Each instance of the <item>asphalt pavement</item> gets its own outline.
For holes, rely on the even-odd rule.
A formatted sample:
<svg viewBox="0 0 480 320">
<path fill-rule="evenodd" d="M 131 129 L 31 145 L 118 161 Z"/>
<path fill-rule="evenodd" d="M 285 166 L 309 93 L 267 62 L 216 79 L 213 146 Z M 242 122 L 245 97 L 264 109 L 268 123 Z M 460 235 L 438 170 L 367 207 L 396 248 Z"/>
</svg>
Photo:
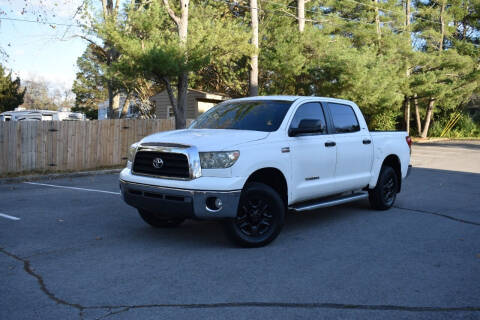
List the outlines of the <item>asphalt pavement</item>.
<svg viewBox="0 0 480 320">
<path fill-rule="evenodd" d="M 0 185 L 0 319 L 347 319 L 480 319 L 480 156 L 480 145 L 464 142 L 445 145 L 415 145 L 412 162 L 416 165 L 398 197 L 395 207 L 387 211 L 374 211 L 363 201 L 303 214 L 289 214 L 281 235 L 269 246 L 256 249 L 244 249 L 233 246 L 225 237 L 220 223 L 189 221 L 177 229 L 154 229 L 144 223 L 134 209 L 124 204 L 119 195 L 118 176 L 114 174 Z"/>
</svg>

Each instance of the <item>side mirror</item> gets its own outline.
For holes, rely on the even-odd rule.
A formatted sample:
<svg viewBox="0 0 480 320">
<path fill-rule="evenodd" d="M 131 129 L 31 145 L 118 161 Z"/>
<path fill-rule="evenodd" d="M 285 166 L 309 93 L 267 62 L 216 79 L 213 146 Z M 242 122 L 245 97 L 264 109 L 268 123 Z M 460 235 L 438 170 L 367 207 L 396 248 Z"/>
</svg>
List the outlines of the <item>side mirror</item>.
<svg viewBox="0 0 480 320">
<path fill-rule="evenodd" d="M 312 119 L 304 119 L 302 120 L 301 120 L 298 127 L 296 128 L 290 128 L 288 134 L 289 132 L 289 136 L 296 136 L 301 134 L 320 133 L 321 133 L 325 131 L 325 127 L 321 121 L 320 120 Z"/>
</svg>

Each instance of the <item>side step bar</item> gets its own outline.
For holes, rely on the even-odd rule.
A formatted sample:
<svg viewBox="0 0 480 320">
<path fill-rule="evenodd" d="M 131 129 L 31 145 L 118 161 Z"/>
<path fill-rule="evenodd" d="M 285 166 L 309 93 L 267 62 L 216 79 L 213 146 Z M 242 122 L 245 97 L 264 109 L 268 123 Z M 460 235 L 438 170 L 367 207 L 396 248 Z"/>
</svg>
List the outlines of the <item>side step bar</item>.
<svg viewBox="0 0 480 320">
<path fill-rule="evenodd" d="M 368 192 L 358 192 L 360 193 L 355 193 L 347 195 L 342 196 L 338 198 L 332 199 L 320 200 L 317 202 L 313 202 L 301 204 L 293 205 L 288 208 L 296 212 L 301 212 L 306 211 L 338 205 L 363 199 L 368 198 Z"/>
</svg>

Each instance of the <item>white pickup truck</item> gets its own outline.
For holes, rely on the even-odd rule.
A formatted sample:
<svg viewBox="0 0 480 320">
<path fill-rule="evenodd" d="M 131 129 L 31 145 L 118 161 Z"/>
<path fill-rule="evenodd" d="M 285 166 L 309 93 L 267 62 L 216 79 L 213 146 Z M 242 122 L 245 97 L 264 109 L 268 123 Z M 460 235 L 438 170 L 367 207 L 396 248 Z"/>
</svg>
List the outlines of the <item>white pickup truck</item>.
<svg viewBox="0 0 480 320">
<path fill-rule="evenodd" d="M 130 146 L 127 166 L 120 174 L 120 186 L 125 202 L 138 209 L 140 216 L 153 227 L 171 227 L 179 225 L 186 219 L 223 219 L 229 236 L 240 246 L 255 247 L 267 244 L 276 238 L 282 228 L 286 211 L 301 212 L 367 198 L 374 209 L 385 210 L 393 205 L 402 183 L 409 173 L 410 149 L 411 141 L 406 132 L 370 132 L 358 106 L 350 101 L 329 98 L 292 96 L 265 96 L 228 100 L 210 109 L 193 122 L 188 129 L 155 133 Z"/>
</svg>

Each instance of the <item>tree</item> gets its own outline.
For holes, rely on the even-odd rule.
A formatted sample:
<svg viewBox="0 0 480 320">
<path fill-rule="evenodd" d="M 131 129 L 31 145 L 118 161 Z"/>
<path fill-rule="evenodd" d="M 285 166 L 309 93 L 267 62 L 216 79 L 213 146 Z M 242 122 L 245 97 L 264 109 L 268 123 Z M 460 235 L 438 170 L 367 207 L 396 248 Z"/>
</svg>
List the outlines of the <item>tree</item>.
<svg viewBox="0 0 480 320">
<path fill-rule="evenodd" d="M 120 99 L 120 95 L 122 88 L 118 86 L 118 80 L 109 76 L 107 70 L 119 57 L 119 53 L 112 40 L 108 36 L 108 34 L 102 32 L 106 25 L 118 25 L 120 0 L 101 0 L 101 15 L 96 15 L 95 6 L 89 1 L 84 1 L 80 7 L 83 18 L 91 22 L 83 25 L 84 29 L 84 34 L 79 36 L 88 42 L 97 59 L 97 66 L 102 69 L 102 81 L 107 93 L 108 104 L 107 117 L 112 119 L 114 111 L 119 108 Z"/>
<path fill-rule="evenodd" d="M 18 77 L 14 80 L 12 80 L 11 73 L 6 74 L 4 68 L 0 63 L 0 112 L 8 111 L 13 110 L 17 107 L 22 104 L 24 99 L 25 93 L 25 89 L 21 90 L 20 84 L 20 80 Z"/>
<path fill-rule="evenodd" d="M 21 106 L 27 109 L 44 110 L 57 110 L 58 106 L 55 102 L 54 97 L 52 97 L 49 91 L 49 84 L 45 80 L 39 79 L 34 80 L 27 80 L 23 81 L 24 90 L 25 90 L 24 102 Z"/>
<path fill-rule="evenodd" d="M 424 138 L 428 136 L 430 126 L 437 104 L 444 109 L 454 110 L 464 102 L 468 101 L 471 95 L 477 90 L 480 79 L 478 53 L 467 49 L 470 45 L 467 39 L 459 35 L 464 32 L 459 32 L 459 22 L 456 17 L 463 15 L 458 13 L 459 3 L 442 0 L 440 1 L 433 1 L 417 2 L 418 13 L 421 17 L 415 21 L 414 29 L 423 41 L 413 74 L 412 90 L 424 104 L 426 109 L 423 127 L 420 136 Z"/>
<path fill-rule="evenodd" d="M 183 69 L 177 73 L 177 96 L 176 98 L 172 89 L 170 81 L 168 77 L 164 77 L 164 83 L 167 89 L 169 98 L 174 110 L 175 118 L 175 128 L 185 128 L 186 124 L 186 107 L 188 84 L 188 76 L 189 70 Z M 178 16 L 169 4 L 169 0 L 163 0 L 163 3 L 172 21 L 175 23 L 178 34 L 179 45 L 182 52 L 181 58 L 186 62 L 188 61 L 188 54 L 186 50 L 188 35 L 189 9 L 189 4 L 190 0 L 180 0 L 180 16 Z"/>
<path fill-rule="evenodd" d="M 143 97 L 145 114 L 149 115 L 148 96 L 155 90 L 167 89 L 176 117 L 176 128 L 183 128 L 185 120 L 185 99 L 188 86 L 202 90 L 225 93 L 233 97 L 262 94 L 286 94 L 334 96 L 353 100 L 362 108 L 371 129 L 410 129 L 410 103 L 415 109 L 417 131 L 427 135 L 436 107 L 442 116 L 458 110 L 475 93 L 479 94 L 480 29 L 480 5 L 478 0 L 403 0 L 363 0 L 347 1 L 325 0 L 316 1 L 298 0 L 295 7 L 291 0 L 263 1 L 260 6 L 259 0 L 243 0 L 235 2 L 184 0 L 180 1 L 158 0 L 135 0 L 121 10 L 111 4 L 109 9 L 115 18 L 103 20 L 95 30 L 99 38 L 116 52 L 115 58 L 108 63 L 105 55 L 98 61 L 103 78 L 113 81 L 114 92 L 122 92 L 133 98 Z"/>
<path fill-rule="evenodd" d="M 80 71 L 76 73 L 76 78 L 73 84 L 72 90 L 75 95 L 75 111 L 79 112 L 83 112 L 89 117 L 93 117 L 96 113 L 98 116 L 98 105 L 108 99 L 108 91 L 106 87 L 108 86 L 107 80 L 104 75 L 101 66 L 103 62 L 103 50 L 99 50 L 98 46 L 91 44 L 89 44 L 83 54 L 77 60 L 77 67 Z"/>
<path fill-rule="evenodd" d="M 114 42 L 120 53 L 120 57 L 109 69 L 112 76 L 127 75 L 131 78 L 142 78 L 153 81 L 157 85 L 166 89 L 175 115 L 176 128 L 184 128 L 186 120 L 185 116 L 186 96 L 190 72 L 223 67 L 224 57 L 237 57 L 243 55 L 249 45 L 244 43 L 245 35 L 245 28 L 236 20 L 223 17 L 219 8 L 220 4 L 211 5 L 207 3 L 198 4 L 190 7 L 188 23 L 186 22 L 187 12 L 181 9 L 179 17 L 174 9 L 164 3 L 151 2 L 146 6 L 137 4 L 126 8 L 124 19 L 120 28 L 112 24 L 107 26 L 104 31 Z M 186 38 L 186 23 L 191 28 Z M 212 19 L 212 15 L 218 15 L 218 19 Z"/>
<path fill-rule="evenodd" d="M 410 22 L 411 16 L 410 14 L 411 0 L 405 0 L 405 33 L 407 38 L 407 42 L 410 47 L 411 45 L 411 39 Z M 411 99 L 407 93 L 404 98 L 404 115 L 405 129 L 409 135 L 410 130 L 410 103 Z M 406 74 L 407 82 L 411 72 L 410 67 L 407 58 L 406 65 Z"/>
<path fill-rule="evenodd" d="M 259 91 L 258 88 L 259 66 L 258 65 L 259 43 L 258 17 L 259 6 L 258 5 L 257 0 L 250 0 L 250 8 L 251 20 L 252 36 L 251 41 L 254 47 L 254 50 L 251 55 L 251 59 L 250 66 L 251 64 L 250 75 L 250 85 L 249 96 L 257 96 Z"/>
<path fill-rule="evenodd" d="M 297 16 L 298 22 L 298 29 L 301 34 L 304 30 L 305 26 L 305 0 L 297 0 L 297 12 L 298 18 Z M 306 1 L 308 2 L 310 0 Z"/>
</svg>

